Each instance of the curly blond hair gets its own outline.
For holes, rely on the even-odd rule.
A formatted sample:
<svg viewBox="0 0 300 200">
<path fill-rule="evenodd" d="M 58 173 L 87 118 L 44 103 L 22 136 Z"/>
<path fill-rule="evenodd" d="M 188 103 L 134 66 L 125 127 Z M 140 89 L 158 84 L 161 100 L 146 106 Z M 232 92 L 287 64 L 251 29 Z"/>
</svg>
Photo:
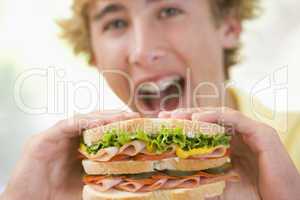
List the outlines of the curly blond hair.
<svg viewBox="0 0 300 200">
<path fill-rule="evenodd" d="M 71 45 L 75 54 L 80 54 L 82 53 L 88 56 L 88 60 L 91 65 L 92 58 L 92 51 L 90 42 L 89 29 L 88 17 L 87 13 L 87 9 L 88 3 L 92 0 L 74 0 L 72 7 L 72 12 L 73 14 L 71 18 L 67 19 L 60 20 L 58 23 L 62 30 L 62 38 L 66 39 Z M 211 4 L 212 11 L 217 25 L 228 15 L 232 15 L 242 22 L 246 20 L 252 19 L 258 16 L 260 10 L 259 7 L 259 0 L 209 0 Z M 226 74 L 226 78 L 228 78 L 229 68 L 239 62 L 239 53 L 241 46 L 240 44 L 239 47 L 224 50 L 224 64 Z"/>
</svg>

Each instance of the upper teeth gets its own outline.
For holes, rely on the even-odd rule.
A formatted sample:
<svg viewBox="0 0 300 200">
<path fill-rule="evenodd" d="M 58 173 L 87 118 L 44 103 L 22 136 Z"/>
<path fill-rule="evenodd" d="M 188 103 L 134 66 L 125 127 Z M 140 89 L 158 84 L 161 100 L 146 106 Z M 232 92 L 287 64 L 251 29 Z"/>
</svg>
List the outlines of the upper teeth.
<svg viewBox="0 0 300 200">
<path fill-rule="evenodd" d="M 159 88 L 154 82 L 147 82 L 149 83 L 144 83 L 139 89 L 139 91 L 144 92 L 151 93 L 155 93 L 161 90 Z"/>
<path fill-rule="evenodd" d="M 175 83 L 176 84 L 180 81 L 181 77 L 176 75 L 174 76 L 170 76 L 163 79 L 158 82 L 158 83 L 160 90 L 161 91 L 165 90 L 169 87 Z"/>
<path fill-rule="evenodd" d="M 178 84 L 179 80 L 180 82 L 181 77 L 177 75 L 173 75 L 175 76 L 169 76 L 162 79 L 156 82 L 148 82 L 143 84 L 139 89 L 141 92 L 145 92 L 154 93 L 161 92 L 165 90 L 171 86 L 171 85 Z"/>
</svg>

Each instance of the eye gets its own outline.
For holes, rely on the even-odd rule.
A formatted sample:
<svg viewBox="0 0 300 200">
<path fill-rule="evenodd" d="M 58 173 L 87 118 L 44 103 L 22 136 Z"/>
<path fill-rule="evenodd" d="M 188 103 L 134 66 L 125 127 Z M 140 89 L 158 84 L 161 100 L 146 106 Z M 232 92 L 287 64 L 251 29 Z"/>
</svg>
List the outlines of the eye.
<svg viewBox="0 0 300 200">
<path fill-rule="evenodd" d="M 165 19 L 163 18 L 173 17 L 178 15 L 182 13 L 182 10 L 181 10 L 177 8 L 171 7 L 166 7 L 168 8 L 164 8 L 160 11 L 159 16 L 159 18 Z"/>
<path fill-rule="evenodd" d="M 125 28 L 129 25 L 128 24 L 125 20 L 119 19 L 115 19 L 117 20 L 114 20 L 106 24 L 103 29 L 105 31 L 112 30 L 116 29 L 116 30 L 120 29 Z"/>
</svg>

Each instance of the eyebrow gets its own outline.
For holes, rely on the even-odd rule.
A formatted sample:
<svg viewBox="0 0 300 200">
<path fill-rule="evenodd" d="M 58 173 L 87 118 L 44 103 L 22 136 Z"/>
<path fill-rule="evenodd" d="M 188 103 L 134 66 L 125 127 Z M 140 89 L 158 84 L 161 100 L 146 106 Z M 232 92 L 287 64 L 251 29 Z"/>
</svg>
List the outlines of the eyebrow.
<svg viewBox="0 0 300 200">
<path fill-rule="evenodd" d="M 119 12 L 125 10 L 125 7 L 119 4 L 110 4 L 106 6 L 101 10 L 94 15 L 96 16 L 93 16 L 93 20 L 99 20 L 106 16 L 107 15 L 111 13 L 114 13 Z"/>
<path fill-rule="evenodd" d="M 114 13 L 122 11 L 126 9 L 123 5 L 117 4 L 110 4 L 106 6 L 93 17 L 93 20 L 100 20 L 106 16 L 107 15 L 111 13 Z M 146 2 L 146 4 L 150 4 L 159 2 L 164 1 L 166 0 L 145 0 Z"/>
<path fill-rule="evenodd" d="M 154 3 L 159 2 L 164 0 L 146 0 L 146 4 Z"/>
</svg>

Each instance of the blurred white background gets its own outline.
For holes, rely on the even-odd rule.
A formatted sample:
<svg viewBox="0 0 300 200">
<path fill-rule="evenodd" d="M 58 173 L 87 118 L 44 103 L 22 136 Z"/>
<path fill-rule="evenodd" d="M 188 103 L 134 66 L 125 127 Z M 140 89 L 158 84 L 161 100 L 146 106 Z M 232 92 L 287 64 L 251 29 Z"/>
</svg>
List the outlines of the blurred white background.
<svg viewBox="0 0 300 200">
<path fill-rule="evenodd" d="M 24 1 L 14 0 L 0 0 L 0 133 L 0 187 L 6 183 L 13 168 L 20 155 L 24 141 L 32 134 L 40 132 L 53 124 L 58 120 L 66 117 L 74 110 L 70 106 L 65 113 L 51 113 L 51 110 L 44 114 L 34 115 L 27 114 L 20 110 L 14 98 L 14 84 L 18 77 L 27 70 L 38 69 L 45 70 L 49 67 L 53 67 L 57 70 L 65 70 L 65 75 L 57 81 L 74 83 L 83 80 L 87 80 L 99 90 L 98 96 L 101 108 L 119 108 L 124 107 L 102 81 L 97 72 L 86 64 L 83 59 L 74 56 L 66 44 L 57 37 L 59 29 L 54 21 L 60 18 L 69 16 L 69 9 L 71 0 L 54 0 L 50 1 L 28 0 Z M 248 93 L 254 84 L 283 67 L 288 70 L 288 105 L 289 110 L 300 111 L 300 103 L 299 86 L 300 62 L 299 58 L 300 48 L 300 15 L 299 11 L 300 5 L 299 0 L 279 0 L 275 1 L 263 0 L 264 14 L 260 19 L 247 23 L 243 37 L 244 45 L 244 62 L 233 69 L 232 75 L 236 85 Z M 42 107 L 47 105 L 56 106 L 60 111 L 64 104 L 75 105 L 82 108 L 82 111 L 88 111 L 87 106 L 90 102 L 89 93 L 83 88 L 76 88 L 76 94 L 73 99 L 66 99 L 60 94 L 47 103 L 47 83 L 44 77 L 35 77 L 25 82 L 22 89 L 22 98 L 28 107 Z M 270 94 L 258 96 L 265 105 L 273 106 L 274 100 Z M 285 105 L 276 105 L 285 110 Z"/>
</svg>

